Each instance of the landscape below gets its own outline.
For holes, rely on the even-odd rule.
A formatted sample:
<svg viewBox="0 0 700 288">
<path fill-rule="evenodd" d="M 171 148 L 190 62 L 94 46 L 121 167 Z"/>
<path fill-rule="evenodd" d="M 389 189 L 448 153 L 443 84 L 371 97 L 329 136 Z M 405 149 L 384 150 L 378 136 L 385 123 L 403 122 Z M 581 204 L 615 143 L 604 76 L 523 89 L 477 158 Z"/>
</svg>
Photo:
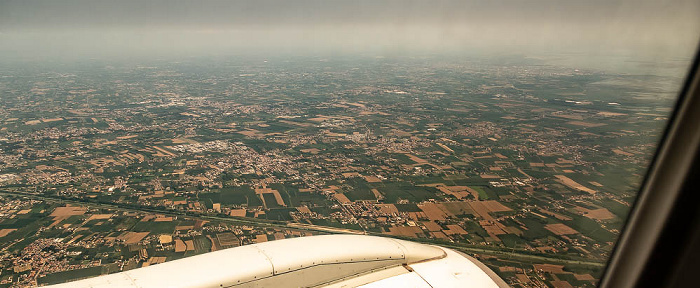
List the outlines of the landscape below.
<svg viewBox="0 0 700 288">
<path fill-rule="evenodd" d="M 441 245 L 474 255 L 515 287 L 595 287 L 615 242 L 670 111 L 674 95 L 658 88 L 678 80 L 667 77 L 618 74 L 551 65 L 541 60 L 514 57 L 505 62 L 482 59 L 340 57 L 336 58 L 253 58 L 195 59 L 180 62 L 122 63 L 91 61 L 42 67 L 7 65 L 0 70 L 0 287 L 21 287 L 54 283 L 137 268 L 202 253 L 263 241 L 330 233 L 358 233 L 401 238 Z"/>
</svg>

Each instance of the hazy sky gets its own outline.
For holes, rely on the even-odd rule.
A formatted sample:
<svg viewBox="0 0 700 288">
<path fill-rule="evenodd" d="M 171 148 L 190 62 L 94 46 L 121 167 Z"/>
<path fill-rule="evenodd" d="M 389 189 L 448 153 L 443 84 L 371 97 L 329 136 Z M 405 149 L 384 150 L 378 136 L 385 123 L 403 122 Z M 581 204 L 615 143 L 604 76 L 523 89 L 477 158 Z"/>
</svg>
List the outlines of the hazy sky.
<svg viewBox="0 0 700 288">
<path fill-rule="evenodd" d="M 700 36 L 700 0 L 647 1 L 643 0 L 473 0 L 440 1 L 436 0 L 406 1 L 268 0 L 240 1 L 91 0 L 15 1 L 0 0 L 0 52 L 6 57 L 83 57 L 145 55 L 196 55 L 219 54 L 234 51 L 296 52 L 357 52 L 368 51 L 389 54 L 399 51 L 439 53 L 463 51 L 497 51 L 507 53 L 578 52 L 586 55 L 623 53 L 690 57 Z"/>
</svg>

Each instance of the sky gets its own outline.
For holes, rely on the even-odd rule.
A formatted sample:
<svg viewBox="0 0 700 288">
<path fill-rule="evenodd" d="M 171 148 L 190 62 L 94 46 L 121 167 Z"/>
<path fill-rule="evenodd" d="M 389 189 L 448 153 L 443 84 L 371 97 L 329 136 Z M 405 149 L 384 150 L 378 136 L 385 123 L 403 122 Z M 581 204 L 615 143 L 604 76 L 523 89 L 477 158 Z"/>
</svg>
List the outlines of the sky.
<svg viewBox="0 0 700 288">
<path fill-rule="evenodd" d="M 432 0 L 406 0 L 400 1 L 366 0 L 269 0 L 235 1 L 124 0 L 114 1 L 92 0 L 66 0 L 46 1 L 24 0 L 0 0 L 0 56 L 24 59 L 173 55 L 190 56 L 253 52 L 266 53 L 345 53 L 370 52 L 382 55 L 401 53 L 457 53 L 478 52 L 544 55 L 551 53 L 569 53 L 591 57 L 598 55 L 637 55 L 641 58 L 667 57 L 685 59 L 692 58 L 700 33 L 700 0 L 649 1 L 645 0 L 461 0 L 452 1 Z"/>
</svg>

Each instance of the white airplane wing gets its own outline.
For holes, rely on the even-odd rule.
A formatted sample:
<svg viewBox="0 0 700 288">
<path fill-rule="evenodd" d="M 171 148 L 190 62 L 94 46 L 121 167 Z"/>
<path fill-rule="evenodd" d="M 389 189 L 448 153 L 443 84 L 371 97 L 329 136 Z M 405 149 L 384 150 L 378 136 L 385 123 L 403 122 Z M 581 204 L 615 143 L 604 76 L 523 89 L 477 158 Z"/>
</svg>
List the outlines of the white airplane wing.
<svg viewBox="0 0 700 288">
<path fill-rule="evenodd" d="M 208 253 L 128 271 L 50 286 L 54 288 L 89 288 L 135 287 L 142 288 L 169 287 L 369 287 L 508 287 L 506 283 L 482 263 L 464 254 L 445 248 L 388 238 L 357 235 L 325 235 L 287 239 L 243 246 Z"/>
</svg>

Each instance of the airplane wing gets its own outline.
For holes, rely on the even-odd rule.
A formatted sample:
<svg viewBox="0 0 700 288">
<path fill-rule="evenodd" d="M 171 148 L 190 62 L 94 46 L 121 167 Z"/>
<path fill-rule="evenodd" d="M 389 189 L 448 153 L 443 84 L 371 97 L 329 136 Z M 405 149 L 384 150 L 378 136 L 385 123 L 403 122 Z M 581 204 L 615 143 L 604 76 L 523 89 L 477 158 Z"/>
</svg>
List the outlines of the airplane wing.
<svg viewBox="0 0 700 288">
<path fill-rule="evenodd" d="M 359 235 L 323 235 L 280 240 L 226 249 L 123 272 L 50 286 L 54 288 L 89 288 L 134 287 L 142 288 L 159 287 L 369 287 L 508 287 L 506 283 L 482 263 L 466 255 L 450 249 L 389 238 Z"/>
</svg>

